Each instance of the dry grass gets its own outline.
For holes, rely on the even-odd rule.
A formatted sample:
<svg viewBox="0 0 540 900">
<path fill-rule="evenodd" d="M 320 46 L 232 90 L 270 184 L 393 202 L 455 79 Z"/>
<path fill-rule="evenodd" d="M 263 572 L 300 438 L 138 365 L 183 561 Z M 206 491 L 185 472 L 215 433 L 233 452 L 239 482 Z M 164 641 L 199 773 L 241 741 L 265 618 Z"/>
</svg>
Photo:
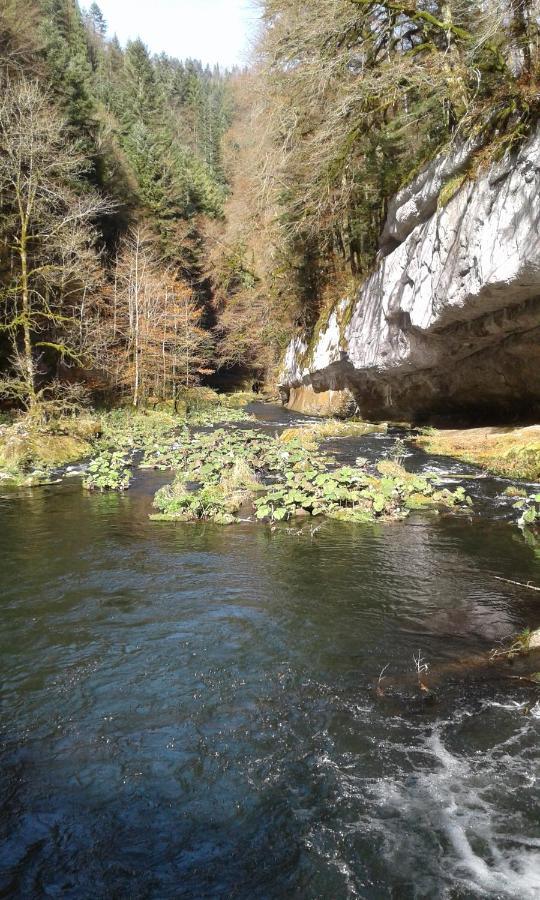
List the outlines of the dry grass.
<svg viewBox="0 0 540 900">
<path fill-rule="evenodd" d="M 98 420 L 90 416 L 81 416 L 74 418 L 68 418 L 55 421 L 48 426 L 37 426 L 24 419 L 11 425 L 0 428 L 0 469 L 10 474 L 18 474 L 25 473 L 37 468 L 54 468 L 79 461 L 92 454 L 91 442 L 98 436 L 100 429 Z"/>
<path fill-rule="evenodd" d="M 90 455 L 92 451 L 91 445 L 80 438 L 69 435 L 57 434 L 15 434 L 11 433 L 0 437 L 0 468 L 11 473 L 20 473 L 39 467 L 56 467 L 78 461 Z"/>
<path fill-rule="evenodd" d="M 241 458 L 236 460 L 231 470 L 225 473 L 220 480 L 220 485 L 226 495 L 230 495 L 242 492 L 246 492 L 250 493 L 263 490 L 264 486 L 257 478 L 256 474 L 248 463 Z"/>
<path fill-rule="evenodd" d="M 334 438 L 357 437 L 372 433 L 379 433 L 387 430 L 386 424 L 379 424 L 357 421 L 346 421 L 331 419 L 312 425 L 287 429 L 281 434 L 280 439 L 284 444 L 296 440 L 304 449 L 316 449 L 319 443 L 326 439 Z"/>
<path fill-rule="evenodd" d="M 458 430 L 432 431 L 417 438 L 416 442 L 429 453 L 451 456 L 472 463 L 476 463 L 493 473 L 512 478 L 517 478 L 535 482 L 540 481 L 540 425 L 521 428 L 481 428 Z"/>
</svg>

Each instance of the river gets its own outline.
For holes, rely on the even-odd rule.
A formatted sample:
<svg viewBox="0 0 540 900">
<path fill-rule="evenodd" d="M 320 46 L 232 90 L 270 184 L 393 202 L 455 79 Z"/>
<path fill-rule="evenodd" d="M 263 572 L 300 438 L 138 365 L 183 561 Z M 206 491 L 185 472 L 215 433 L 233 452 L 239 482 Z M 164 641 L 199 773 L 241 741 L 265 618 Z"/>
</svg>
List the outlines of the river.
<svg viewBox="0 0 540 900">
<path fill-rule="evenodd" d="M 540 582 L 540 560 L 506 518 L 501 483 L 491 479 L 472 481 L 480 513 L 414 516 L 402 523 L 372 526 L 328 522 L 316 529 L 243 523 L 232 527 L 155 523 L 148 520 L 153 492 L 171 476 L 138 470 L 131 490 L 124 495 L 84 493 L 77 478 L 49 486 L 0 494 L 2 628 L 0 638 L 2 676 L 0 896 L 28 898 L 323 898 L 540 898 L 539 757 L 540 689 L 491 671 L 451 670 L 426 694 L 415 686 L 416 659 L 435 673 L 453 661 L 484 653 L 525 626 L 540 626 L 538 595 L 495 578 Z M 381 452 L 393 438 L 370 436 L 336 444 L 343 457 Z M 273 431 L 286 421 L 281 409 L 255 406 L 262 427 Z M 461 466 L 417 453 L 405 464 L 458 470 Z M 392 687 L 376 690 L 381 671 Z"/>
</svg>

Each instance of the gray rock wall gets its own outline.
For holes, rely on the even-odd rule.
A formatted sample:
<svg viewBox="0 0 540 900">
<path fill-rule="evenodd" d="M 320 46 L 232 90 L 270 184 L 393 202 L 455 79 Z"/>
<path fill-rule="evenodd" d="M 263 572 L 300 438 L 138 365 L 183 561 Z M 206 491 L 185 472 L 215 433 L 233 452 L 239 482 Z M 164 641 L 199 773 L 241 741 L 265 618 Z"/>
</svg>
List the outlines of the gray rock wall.
<svg viewBox="0 0 540 900">
<path fill-rule="evenodd" d="M 444 208 L 438 208 L 436 199 L 446 180 L 462 170 L 474 147 L 464 147 L 452 157 L 439 158 L 393 200 L 382 238 L 382 247 L 387 253 L 352 302 L 345 300 L 337 305 L 312 342 L 297 336 L 286 352 L 280 379 L 281 392 L 286 398 L 292 387 L 310 386 L 316 391 L 351 389 L 363 414 L 411 418 L 456 411 L 533 415 L 540 407 L 540 131 L 513 155 L 508 155 L 474 181 L 466 181 Z"/>
</svg>

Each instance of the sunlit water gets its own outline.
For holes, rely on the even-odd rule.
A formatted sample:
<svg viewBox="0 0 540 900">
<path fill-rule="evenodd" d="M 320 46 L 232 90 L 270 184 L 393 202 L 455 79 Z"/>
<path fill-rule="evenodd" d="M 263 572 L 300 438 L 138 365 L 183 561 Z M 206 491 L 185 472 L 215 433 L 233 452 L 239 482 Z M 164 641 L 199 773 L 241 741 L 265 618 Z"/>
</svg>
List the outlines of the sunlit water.
<svg viewBox="0 0 540 900">
<path fill-rule="evenodd" d="M 470 482 L 485 506 L 483 516 L 413 517 L 405 523 L 373 527 L 328 523 L 314 533 L 246 523 L 230 528 L 149 523 L 147 517 L 153 492 L 169 475 L 138 472 L 133 489 L 124 496 L 84 494 L 77 479 L 49 487 L 3 494 L 0 501 L 2 718 L 1 765 L 2 830 L 0 895 L 8 897 L 120 898 L 416 898 L 540 898 L 540 850 L 538 762 L 540 690 L 497 671 L 444 670 L 448 663 L 484 652 L 524 626 L 540 626 L 540 602 L 533 593 L 496 580 L 495 576 L 540 583 L 540 564 L 515 527 L 506 523 L 501 484 Z M 372 437 L 341 444 L 344 457 L 386 451 L 393 439 Z M 424 694 L 416 687 L 414 658 L 420 653 L 429 666 L 435 693 Z M 268 408 L 259 411 L 271 432 L 284 420 L 284 413 Z M 377 678 L 384 668 L 390 689 L 377 691 Z M 408 463 L 422 469 L 428 461 L 419 454 Z M 437 461 L 441 471 L 457 464 Z"/>
</svg>

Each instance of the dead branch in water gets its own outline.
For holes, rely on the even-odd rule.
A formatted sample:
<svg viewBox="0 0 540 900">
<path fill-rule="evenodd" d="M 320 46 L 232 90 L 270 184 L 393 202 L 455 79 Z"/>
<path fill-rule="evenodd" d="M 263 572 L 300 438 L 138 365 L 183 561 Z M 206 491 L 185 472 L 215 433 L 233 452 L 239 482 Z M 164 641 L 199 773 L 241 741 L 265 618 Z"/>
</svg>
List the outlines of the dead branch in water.
<svg viewBox="0 0 540 900">
<path fill-rule="evenodd" d="M 540 592 L 540 587 L 534 586 L 530 582 L 524 583 L 509 579 L 497 576 L 492 576 L 497 580 L 517 586 L 523 587 L 533 591 Z"/>
<path fill-rule="evenodd" d="M 376 695 L 383 698 L 392 687 L 414 686 L 424 693 L 428 693 L 444 678 L 468 678 L 476 674 L 481 677 L 492 676 L 503 678 L 511 677 L 520 681 L 540 684 L 540 674 L 537 680 L 538 656 L 540 652 L 540 629 L 533 631 L 526 629 L 514 638 L 509 645 L 492 649 L 490 653 L 483 653 L 430 667 L 419 653 L 413 656 L 416 670 L 415 675 L 402 674 L 391 678 L 385 675 L 388 665 L 382 669 L 375 686 Z M 505 666 L 518 666 L 522 670 L 511 675 L 505 670 Z M 526 671 L 534 666 L 534 672 Z"/>
</svg>

